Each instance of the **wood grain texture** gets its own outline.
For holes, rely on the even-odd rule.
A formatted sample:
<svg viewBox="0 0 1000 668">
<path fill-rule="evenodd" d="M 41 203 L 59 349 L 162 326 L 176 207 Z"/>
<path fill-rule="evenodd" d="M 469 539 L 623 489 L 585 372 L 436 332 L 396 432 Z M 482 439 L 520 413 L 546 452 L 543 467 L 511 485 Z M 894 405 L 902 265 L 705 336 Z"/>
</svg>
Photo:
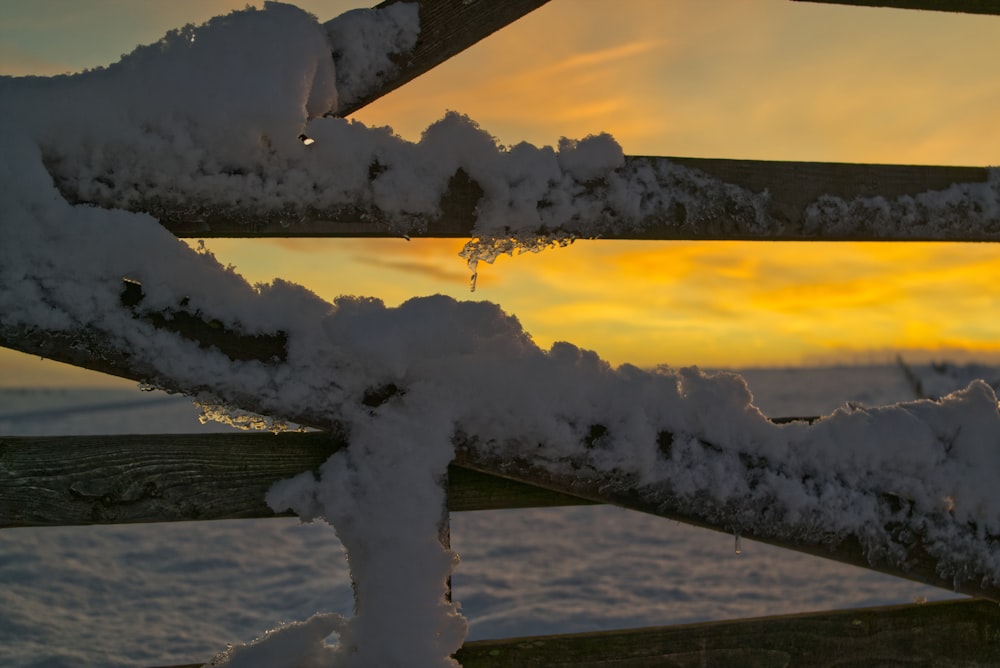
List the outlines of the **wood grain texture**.
<svg viewBox="0 0 1000 668">
<path fill-rule="evenodd" d="M 58 437 L 0 437 L 0 528 L 257 518 L 284 516 L 290 513 L 274 513 L 263 500 L 272 484 L 310 470 L 315 472 L 332 454 L 344 446 L 344 440 L 328 433 L 288 433 L 245 433 L 185 435 L 62 436 Z M 594 502 L 453 465 L 449 471 L 448 509 L 452 511 L 590 504 Z"/>
<path fill-rule="evenodd" d="M 852 610 L 643 629 L 467 642 L 455 656 L 465 668 L 504 668 L 536 666 L 594 668 L 602 666 L 701 668 L 707 666 L 832 668 L 850 666 L 1000 666 L 1000 610 L 995 603 L 975 600 Z"/>
<path fill-rule="evenodd" d="M 391 75 L 380 81 L 378 86 L 359 98 L 338 108 L 337 116 L 346 116 L 352 113 L 430 70 L 516 20 L 545 4 L 548 0 L 437 0 L 420 0 L 420 33 L 415 47 L 412 52 L 398 55 L 399 69 Z M 375 7 L 382 8 L 405 0 L 386 0 Z"/>
<path fill-rule="evenodd" d="M 1000 0 L 794 0 L 818 3 L 891 8 L 980 14 L 995 15 L 1000 15 Z"/>
<path fill-rule="evenodd" d="M 51 526 L 246 518 L 275 516 L 264 502 L 264 495 L 274 482 L 316 469 L 343 444 L 325 433 L 233 434 L 188 435 L 31 437 L 17 438 L 0 437 L 0 527 Z"/>
</svg>

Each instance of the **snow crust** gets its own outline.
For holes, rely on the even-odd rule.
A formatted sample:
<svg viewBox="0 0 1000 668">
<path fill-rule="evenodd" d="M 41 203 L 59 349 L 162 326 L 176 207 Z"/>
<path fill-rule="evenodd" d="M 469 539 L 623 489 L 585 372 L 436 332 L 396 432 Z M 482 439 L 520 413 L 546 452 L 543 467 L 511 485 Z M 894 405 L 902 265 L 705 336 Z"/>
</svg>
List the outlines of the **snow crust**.
<svg viewBox="0 0 1000 668">
<path fill-rule="evenodd" d="M 819 232 L 826 236 L 839 237 L 872 232 L 874 236 L 921 239 L 962 238 L 962 230 L 976 229 L 983 235 L 1000 236 L 1000 168 L 989 168 L 986 182 L 954 184 L 944 190 L 921 193 L 914 196 L 904 195 L 891 199 L 881 196 L 846 199 L 829 195 L 821 196 L 807 207 L 805 214 L 805 230 Z"/>
<path fill-rule="evenodd" d="M 430 127 L 416 145 L 381 130 L 321 115 L 337 106 L 337 80 L 324 27 L 296 8 L 272 3 L 176 31 L 105 69 L 65 78 L 0 80 L 0 329 L 31 327 L 56 332 L 102 332 L 109 347 L 150 362 L 153 382 L 186 389 L 207 405 L 235 405 L 286 420 L 347 430 L 352 445 L 321 468 L 276 485 L 267 496 L 271 507 L 330 522 L 347 549 L 359 605 L 351 619 L 322 614 L 225 652 L 216 666 L 450 666 L 467 630 L 457 603 L 447 600 L 445 584 L 459 558 L 439 540 L 445 497 L 440 484 L 458 443 L 504 462 L 529 461 L 558 474 L 622 485 L 745 532 L 839 543 L 847 535 L 859 536 L 870 558 L 902 563 L 916 535 L 946 576 L 1000 583 L 1000 505 L 993 489 L 1000 462 L 1000 415 L 994 390 L 980 380 L 941 399 L 874 408 L 848 405 L 815 423 L 773 424 L 757 409 L 742 377 L 687 369 L 612 367 L 595 353 L 563 342 L 541 350 L 513 317 L 492 304 L 430 296 L 387 309 L 379 299 L 344 296 L 329 304 L 303 288 L 280 280 L 252 286 L 205 250 L 194 251 L 165 231 L 153 216 L 123 210 L 139 201 L 178 207 L 213 205 L 297 212 L 303 201 L 315 206 L 364 200 L 393 215 L 432 213 L 456 168 L 464 169 L 486 192 L 478 212 L 481 229 L 500 233 L 558 227 L 570 219 L 634 221 L 649 211 L 683 210 L 683 224 L 719 219 L 719 207 L 752 225 L 766 225 L 766 193 L 753 195 L 681 167 L 640 161 L 627 163 L 614 139 L 601 134 L 551 147 L 503 146 L 469 119 L 454 112 Z M 144 310 L 188 309 L 244 335 L 286 333 L 285 360 L 235 360 L 156 326 L 121 305 L 122 279 L 142 284 Z M 406 52 L 413 30 L 392 28 L 401 41 L 392 52 Z M 65 191 L 106 208 L 67 201 Z"/>
</svg>

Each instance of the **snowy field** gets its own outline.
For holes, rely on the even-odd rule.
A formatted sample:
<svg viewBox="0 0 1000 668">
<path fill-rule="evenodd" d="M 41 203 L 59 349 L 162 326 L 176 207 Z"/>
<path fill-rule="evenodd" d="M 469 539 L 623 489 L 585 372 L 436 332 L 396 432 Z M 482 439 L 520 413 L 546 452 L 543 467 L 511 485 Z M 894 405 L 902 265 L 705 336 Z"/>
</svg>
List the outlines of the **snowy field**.
<svg viewBox="0 0 1000 668">
<path fill-rule="evenodd" d="M 153 666 L 205 661 L 229 643 L 245 642 L 274 626 L 276 620 L 303 619 L 318 611 L 351 612 L 352 591 L 339 542 L 327 524 L 303 525 L 292 519 L 264 520 L 0 531 L 0 665 L 25 668 Z M 656 625 L 939 599 L 955 596 L 948 592 L 743 540 L 740 555 L 734 550 L 734 537 L 608 506 L 452 514 L 452 544 L 463 560 L 453 576 L 454 595 L 470 622 L 472 639 Z M 198 424 L 196 409 L 184 398 L 124 390 L 0 390 L 0 435 L 188 432 L 226 427 Z M 913 386 L 897 365 L 886 366 L 744 371 L 756 402 L 769 417 L 825 414 L 848 402 L 876 405 L 914 399 Z M 947 389 L 947 382 L 922 368 L 926 388 Z M 988 381 L 1000 377 L 996 369 L 977 369 Z"/>
</svg>

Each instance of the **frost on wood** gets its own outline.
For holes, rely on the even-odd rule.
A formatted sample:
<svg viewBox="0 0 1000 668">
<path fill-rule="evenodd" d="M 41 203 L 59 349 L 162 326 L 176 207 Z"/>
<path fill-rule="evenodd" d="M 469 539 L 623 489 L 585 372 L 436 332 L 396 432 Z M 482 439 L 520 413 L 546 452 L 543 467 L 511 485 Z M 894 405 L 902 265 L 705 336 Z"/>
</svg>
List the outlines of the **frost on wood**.
<svg viewBox="0 0 1000 668">
<path fill-rule="evenodd" d="M 659 216 L 675 225 L 740 225 L 740 229 L 767 230 L 768 192 L 753 193 L 668 162 L 625 158 L 610 136 L 600 134 L 554 147 L 498 146 L 496 140 L 461 114 L 448 114 L 414 145 L 384 130 L 319 116 L 337 105 L 326 34 L 307 14 L 286 6 L 272 5 L 177 31 L 108 68 L 69 78 L 0 80 L 0 332 L 32 329 L 83 341 L 99 332 L 104 346 L 149 368 L 150 382 L 184 390 L 205 403 L 236 407 L 288 421 L 343 430 L 353 444 L 321 468 L 273 487 L 268 503 L 332 523 L 347 549 L 360 600 L 352 619 L 322 615 L 220 657 L 231 665 L 310 665 L 450 665 L 466 625 L 444 587 L 458 559 L 439 539 L 444 505 L 442 480 L 457 443 L 502 468 L 523 460 L 578 480 L 598 480 L 610 491 L 640 490 L 740 532 L 829 542 L 857 538 L 868 556 L 906 567 L 907 546 L 918 543 L 935 559 L 942 577 L 1000 583 L 1000 508 L 993 475 L 1000 464 L 1000 416 L 994 391 L 982 381 L 941 399 L 880 408 L 848 406 L 813 424 L 775 425 L 760 413 L 741 377 L 689 369 L 612 367 L 593 353 L 563 342 L 541 350 L 513 317 L 488 303 L 427 296 L 388 309 L 376 298 L 341 297 L 330 304 L 286 281 L 250 285 L 231 267 L 176 240 L 150 214 L 125 211 L 124 207 L 228 207 L 294 217 L 311 207 L 366 203 L 405 225 L 434 210 L 458 168 L 483 188 L 477 212 L 481 237 L 556 244 L 570 223 L 585 236 Z M 284 334 L 285 355 L 265 360 L 234 357 L 209 342 L 192 340 L 122 304 L 122 279 L 142 286 L 142 314 L 187 312 L 250 337 Z M 944 207 L 972 198 L 989 212 L 993 181 L 982 190 L 962 190 L 945 198 Z M 468 259 L 514 249 L 500 241 L 482 243 Z M 66 192 L 108 208 L 66 201 Z M 62 114 L 64 99 L 74 99 L 76 114 Z"/>
</svg>

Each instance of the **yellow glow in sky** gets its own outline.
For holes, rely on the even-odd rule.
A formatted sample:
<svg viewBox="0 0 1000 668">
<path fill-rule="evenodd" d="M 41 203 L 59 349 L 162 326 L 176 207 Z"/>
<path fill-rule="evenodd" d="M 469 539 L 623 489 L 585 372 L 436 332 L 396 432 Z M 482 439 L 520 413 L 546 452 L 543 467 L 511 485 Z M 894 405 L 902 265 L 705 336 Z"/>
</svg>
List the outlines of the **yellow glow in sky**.
<svg viewBox="0 0 1000 668">
<path fill-rule="evenodd" d="M 646 1 L 555 0 L 354 116 L 370 125 L 389 125 L 410 140 L 450 109 L 467 114 L 504 143 L 555 144 L 561 138 L 610 131 L 630 154 L 883 163 L 988 165 L 1000 162 L 1000 82 L 994 73 L 1000 58 L 1000 17 L 832 6 L 781 0 Z M 481 266 L 478 293 L 468 295 L 466 267 L 457 256 L 461 240 L 208 240 L 208 248 L 256 282 L 279 276 L 304 284 L 328 300 L 343 293 L 379 296 L 392 305 L 412 296 L 436 293 L 495 301 L 518 318 L 542 346 L 561 338 L 595 350 L 614 363 L 738 366 L 886 360 L 897 350 L 909 356 L 1000 358 L 1000 246 L 989 244 L 851 244 L 684 242 L 587 242 Z M 137 44 L 155 40 L 166 30 L 245 6 L 244 0 L 174 1 L 103 0 L 81 3 L 34 0 L 0 4 L 0 72 L 49 74 L 110 63 Z M 0 354 L 0 385 L 51 384 L 69 378 L 22 356 Z M 313 0 L 299 4 L 324 20 L 357 3 Z M 76 382 L 99 382 L 89 374 Z"/>
</svg>

